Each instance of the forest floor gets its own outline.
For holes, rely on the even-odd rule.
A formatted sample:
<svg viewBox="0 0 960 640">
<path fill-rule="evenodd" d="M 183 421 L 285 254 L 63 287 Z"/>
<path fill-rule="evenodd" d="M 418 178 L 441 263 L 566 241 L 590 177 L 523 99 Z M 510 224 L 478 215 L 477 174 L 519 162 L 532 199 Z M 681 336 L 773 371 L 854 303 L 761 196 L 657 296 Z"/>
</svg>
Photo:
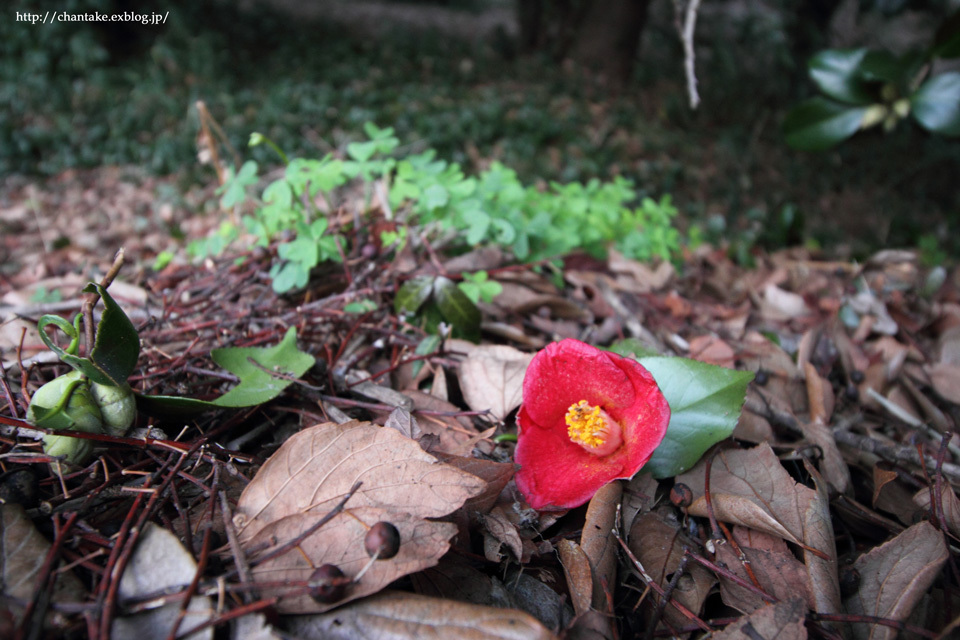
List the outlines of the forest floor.
<svg viewBox="0 0 960 640">
<path fill-rule="evenodd" d="M 829 638 L 953 638 L 960 627 L 960 437 L 960 270 L 932 249 L 879 249 L 855 261 L 842 246 L 828 253 L 798 246 L 768 251 L 751 241 L 739 257 L 727 235 L 684 250 L 675 263 L 569 254 L 559 264 L 523 262 L 489 247 L 447 253 L 416 226 L 403 250 L 386 250 L 378 232 L 391 222 L 381 201 L 361 210 L 353 197 L 336 204 L 330 223 L 350 232 L 341 262 L 318 266 L 305 287 L 280 295 L 270 285 L 278 244 L 255 248 L 246 236 L 221 256 L 190 261 L 181 247 L 185 239 L 203 238 L 227 219 L 215 181 L 155 176 L 136 167 L 69 169 L 45 178 L 6 177 L 0 190 L 0 570 L 0 637 L 178 637 L 205 638 L 600 638 L 709 637 L 730 640 Z M 716 367 L 704 378 L 660 380 L 674 414 L 721 435 L 692 467 L 608 483 L 581 507 L 534 510 L 514 477 L 518 407 L 539 402 L 521 393 L 532 357 L 561 340 L 575 340 L 639 357 L 655 354 Z M 67 368 L 41 340 L 36 325 L 46 313 L 70 319 L 82 310 L 84 285 L 104 279 L 122 246 L 125 263 L 107 290 L 138 331 L 140 348 L 128 382 L 138 393 L 215 401 L 255 370 L 277 385 L 277 395 L 247 407 L 182 414 L 143 405 L 129 434 L 79 434 L 93 452 L 76 466 L 50 458 L 25 418 L 31 395 Z M 804 189 L 770 160 L 786 154 L 763 141 L 767 125 L 758 120 L 754 145 L 731 163 L 738 147 L 719 140 L 684 157 L 686 201 L 719 202 L 723 182 L 788 201 Z M 419 278 L 457 282 L 481 270 L 501 289 L 480 303 L 480 339 L 439 338 L 423 316 L 396 311 L 398 293 Z M 879 182 L 806 193 L 822 221 L 853 211 L 838 234 L 856 239 L 874 207 L 910 204 Z M 363 548 L 368 529 L 387 520 L 401 533 L 397 556 L 371 561 Z M 255 350 L 279 345 L 292 328 L 297 346 L 271 365 Z M 244 347 L 244 375 L 226 371 L 218 350 Z M 666 108 L 652 88 L 639 110 L 653 116 Z M 589 126 L 611 139 L 625 134 L 600 119 Z M 314 364 L 287 375 L 284 360 L 305 358 Z M 743 380 L 743 395 L 731 406 L 732 379 Z M 163 250 L 176 254 L 170 264 L 153 268 Z M 839 154 L 818 164 L 839 167 Z"/>
</svg>

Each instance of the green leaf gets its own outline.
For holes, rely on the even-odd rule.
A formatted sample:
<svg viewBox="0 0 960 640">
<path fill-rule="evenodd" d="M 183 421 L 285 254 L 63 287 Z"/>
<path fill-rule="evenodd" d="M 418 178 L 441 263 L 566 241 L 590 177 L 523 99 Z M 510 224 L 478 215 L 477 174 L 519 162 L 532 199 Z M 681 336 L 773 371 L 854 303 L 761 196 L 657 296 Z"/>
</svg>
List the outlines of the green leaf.
<svg viewBox="0 0 960 640">
<path fill-rule="evenodd" d="M 442 343 L 442 338 L 438 335 L 433 334 L 425 337 L 419 342 L 415 350 L 415 354 L 422 356 L 432 354 L 439 350 Z M 413 362 L 412 373 L 413 377 L 417 376 L 425 363 L 425 360 L 418 360 Z"/>
<path fill-rule="evenodd" d="M 290 327 L 281 342 L 273 347 L 235 347 L 212 350 L 211 357 L 217 364 L 237 376 L 240 380 L 239 384 L 222 396 L 212 402 L 219 407 L 244 407 L 265 403 L 279 395 L 296 378 L 302 375 L 314 365 L 314 357 L 296 348 L 296 328 Z"/>
<path fill-rule="evenodd" d="M 649 347 L 636 338 L 626 338 L 617 341 L 611 345 L 607 350 L 622 356 L 630 358 L 638 359 L 646 357 L 654 357 L 659 355 L 656 350 Z"/>
<path fill-rule="evenodd" d="M 121 308 L 101 285 L 91 282 L 84 288 L 84 292 L 89 293 L 97 292 L 101 297 L 104 309 L 97 327 L 94 347 L 90 355 L 91 363 L 109 380 L 105 381 L 89 376 L 93 381 L 101 384 L 124 385 L 136 366 L 139 357 L 140 347 L 139 335 L 133 324 Z"/>
<path fill-rule="evenodd" d="M 256 175 L 258 168 L 257 162 L 252 161 L 247 161 L 242 166 L 239 172 L 228 180 L 223 189 L 224 193 L 221 199 L 221 207 L 228 209 L 243 202 L 246 198 L 246 188 L 251 185 L 255 184 L 257 180 Z"/>
<path fill-rule="evenodd" d="M 960 72 L 947 72 L 932 77 L 926 80 L 910 98 L 912 115 L 921 126 L 933 132 L 948 136 L 960 136 Z"/>
<path fill-rule="evenodd" d="M 853 135 L 860 127 L 868 107 L 850 107 L 819 98 L 814 98 L 799 105 L 789 112 L 784 121 L 783 130 L 787 144 L 796 149 L 810 151 L 819 151 L 832 147 Z"/>
<path fill-rule="evenodd" d="M 417 276 L 405 282 L 399 289 L 395 298 L 395 310 L 399 313 L 408 313 L 415 314 L 420 308 L 430 297 L 433 290 L 434 280 L 432 276 Z"/>
<path fill-rule="evenodd" d="M 444 319 L 448 322 L 466 338 L 473 341 L 478 341 L 480 337 L 480 331 L 481 315 L 479 310 L 467 296 L 453 281 L 444 277 L 437 277 L 433 286 L 433 297 Z"/>
<path fill-rule="evenodd" d="M 671 408 L 671 416 L 666 436 L 644 468 L 658 478 L 672 477 L 691 468 L 712 445 L 730 436 L 738 421 L 748 385 L 753 378 L 753 372 L 737 371 L 684 358 L 670 357 L 647 357 L 638 361 L 651 372 Z"/>
<path fill-rule="evenodd" d="M 827 50 L 821 51 L 811 58 L 808 64 L 810 76 L 824 94 L 841 102 L 857 105 L 865 105 L 873 102 L 874 98 L 862 78 L 861 71 L 861 64 L 869 52 L 866 48 L 850 50 Z"/>
<path fill-rule="evenodd" d="M 347 145 L 347 154 L 355 160 L 362 163 L 368 161 L 377 151 L 377 143 L 369 140 L 368 142 L 354 142 Z"/>
</svg>

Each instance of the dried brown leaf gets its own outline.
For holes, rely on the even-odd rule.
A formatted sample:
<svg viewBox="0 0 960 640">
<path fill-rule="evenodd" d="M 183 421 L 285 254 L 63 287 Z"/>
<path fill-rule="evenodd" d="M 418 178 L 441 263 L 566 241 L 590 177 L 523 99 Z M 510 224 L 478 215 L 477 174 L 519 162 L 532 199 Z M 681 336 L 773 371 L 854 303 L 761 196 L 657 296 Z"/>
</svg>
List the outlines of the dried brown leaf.
<svg viewBox="0 0 960 640">
<path fill-rule="evenodd" d="M 463 508 L 470 513 L 486 513 L 493 507 L 504 488 L 509 483 L 518 467 L 512 463 L 500 463 L 480 458 L 457 456 L 438 452 L 433 453 L 440 461 L 485 480 L 485 486 L 482 492 L 466 501 Z"/>
<path fill-rule="evenodd" d="M 941 491 L 941 503 L 939 511 L 931 502 L 931 496 L 935 494 L 935 487 L 921 489 L 913 498 L 914 504 L 930 513 L 932 518 L 938 518 L 941 509 L 943 515 L 944 523 L 951 533 L 960 539 L 960 500 L 949 483 L 944 482 Z"/>
<path fill-rule="evenodd" d="M 756 640 L 760 638 L 783 640 L 806 640 L 807 632 L 804 625 L 805 607 L 802 598 L 793 598 L 764 607 L 728 626 L 723 630 L 712 635 L 712 640 Z"/>
<path fill-rule="evenodd" d="M 829 501 L 818 474 L 811 465 L 806 468 L 818 483 L 815 490 L 795 482 L 783 468 L 768 444 L 762 444 L 750 450 L 722 451 L 714 458 L 710 483 L 713 511 L 717 519 L 766 532 L 802 546 L 810 581 L 810 590 L 819 613 L 837 612 L 839 603 L 839 583 L 836 571 L 836 556 L 833 531 L 829 515 Z M 704 494 L 706 461 L 701 461 L 695 468 L 676 479 L 692 488 L 694 500 L 688 509 L 690 514 L 703 517 L 708 515 Z"/>
<path fill-rule="evenodd" d="M 679 569 L 685 546 L 694 549 L 698 544 L 685 535 L 671 508 L 661 507 L 636 518 L 630 532 L 628 546 L 652 579 L 661 585 L 665 585 L 669 580 L 669 576 Z M 672 597 L 695 614 L 699 614 L 706 599 L 716 582 L 716 577 L 699 564 L 688 563 L 686 575 L 679 580 Z M 675 626 L 685 625 L 690 621 L 670 605 L 664 609 L 665 620 Z"/>
<path fill-rule="evenodd" d="M 647 512 L 654 507 L 658 482 L 651 474 L 641 472 L 629 480 L 624 487 L 621 514 L 623 528 L 627 533 L 631 530 L 634 519 L 640 514 Z"/>
<path fill-rule="evenodd" d="M 557 550 L 559 554 L 571 599 L 572 604 L 577 615 L 582 615 L 591 610 L 593 594 L 593 578 L 589 560 L 579 545 L 572 540 L 562 539 L 557 545 Z"/>
<path fill-rule="evenodd" d="M 960 365 L 937 363 L 926 368 L 927 373 L 934 389 L 941 397 L 955 404 L 960 404 Z"/>
<path fill-rule="evenodd" d="M 942 533 L 927 522 L 921 522 L 907 529 L 891 540 L 860 556 L 853 564 L 860 576 L 860 586 L 858 592 L 845 601 L 846 611 L 854 615 L 868 615 L 905 621 L 915 606 L 925 594 L 947 560 L 948 552 Z M 852 625 L 854 638 L 858 640 L 892 640 L 897 637 L 897 629 L 871 624 Z"/>
<path fill-rule="evenodd" d="M 521 404 L 523 376 L 533 356 L 504 345 L 483 345 L 473 349 L 460 366 L 459 373 L 460 386 L 466 403 L 474 411 L 489 410 L 496 419 L 502 420 Z"/>
<path fill-rule="evenodd" d="M 500 562 L 500 556 L 499 547 L 506 546 L 513 554 L 514 560 L 519 560 L 523 557 L 522 544 L 519 534 L 515 525 L 509 520 L 501 507 L 497 506 L 492 509 L 482 520 L 486 535 L 490 536 L 499 543 L 493 551 L 494 557 L 487 557 L 492 562 Z"/>
<path fill-rule="evenodd" d="M 3 595 L 21 600 L 29 600 L 32 596 L 39 572 L 45 561 L 50 545 L 47 539 L 37 531 L 31 519 L 27 517 L 22 506 L 17 504 L 0 504 L 0 587 Z M 71 601 L 75 602 L 84 599 L 84 588 L 73 572 L 57 572 L 57 578 L 52 597 L 53 602 Z M 23 614 L 22 609 L 10 603 L 9 605 L 18 618 Z"/>
<path fill-rule="evenodd" d="M 616 569 L 618 544 L 613 533 L 622 497 L 622 483 L 615 481 L 601 487 L 589 502 L 580 542 L 580 546 L 590 562 L 594 577 L 593 608 L 599 611 L 607 611 L 610 600 L 608 596 L 616 582 Z"/>
<path fill-rule="evenodd" d="M 752 580 L 744 565 L 748 563 L 762 590 L 779 600 L 784 600 L 799 595 L 813 609 L 813 597 L 809 594 L 807 569 L 789 550 L 783 540 L 767 534 L 735 527 L 734 535 L 738 540 L 743 556 L 739 557 L 731 544 L 717 545 L 716 560 L 749 584 Z M 767 605 L 769 601 L 729 579 L 719 575 L 721 595 L 724 603 L 744 613 L 748 614 Z M 750 547 L 748 539 L 758 547 Z"/>
<path fill-rule="evenodd" d="M 465 640 L 554 640 L 556 636 L 530 615 L 516 610 L 496 608 L 398 592 L 391 592 L 377 595 L 332 613 L 291 618 L 289 631 L 303 640 L 353 640 L 358 637 L 373 640 L 418 640 L 424 638 L 455 638 Z"/>
<path fill-rule="evenodd" d="M 314 568 L 328 562 L 337 565 L 347 576 L 354 576 L 368 561 L 362 542 L 368 527 L 381 520 L 393 523 L 401 533 L 401 550 L 393 559 L 376 562 L 359 583 L 351 584 L 344 601 L 377 591 L 399 577 L 435 564 L 449 547 L 449 540 L 456 532 L 456 525 L 425 520 L 446 515 L 483 491 L 486 482 L 476 476 L 437 461 L 414 442 L 392 429 L 382 428 L 366 423 L 353 422 L 342 425 L 328 423 L 311 427 L 293 436 L 267 461 L 241 495 L 234 519 L 244 545 L 251 549 L 274 546 L 298 537 L 339 502 L 358 480 L 362 485 L 346 504 L 346 509 L 291 551 L 257 566 L 254 573 L 257 580 L 307 580 Z M 282 611 L 318 611 L 328 608 L 303 595 L 284 599 L 279 606 Z"/>
<path fill-rule="evenodd" d="M 469 456 L 476 445 L 481 444 L 483 434 L 477 432 L 469 418 L 427 414 L 421 413 L 417 420 L 424 436 L 435 436 L 439 442 L 430 450 L 461 456 Z M 455 414 L 462 410 L 450 403 L 415 389 L 403 390 L 403 394 L 413 401 L 414 409 L 418 411 L 428 411 Z"/>
</svg>

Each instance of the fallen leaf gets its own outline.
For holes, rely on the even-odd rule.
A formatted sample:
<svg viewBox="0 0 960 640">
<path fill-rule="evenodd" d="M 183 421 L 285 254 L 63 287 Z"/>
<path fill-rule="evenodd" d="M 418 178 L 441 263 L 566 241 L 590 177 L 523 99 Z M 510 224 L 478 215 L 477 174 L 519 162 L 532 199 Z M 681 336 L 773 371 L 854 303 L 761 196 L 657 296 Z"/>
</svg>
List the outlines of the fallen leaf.
<svg viewBox="0 0 960 640">
<path fill-rule="evenodd" d="M 650 473 L 642 471 L 625 483 L 621 512 L 622 528 L 627 532 L 631 530 L 633 521 L 638 515 L 648 512 L 655 504 L 658 483 Z"/>
<path fill-rule="evenodd" d="M 579 544 L 571 540 L 563 539 L 557 544 L 557 550 L 559 554 L 572 604 L 577 615 L 582 615 L 591 610 L 593 594 L 593 575 L 589 560 Z"/>
<path fill-rule="evenodd" d="M 118 595 L 121 602 L 165 590 L 185 587 L 193 581 L 197 571 L 197 565 L 192 556 L 171 532 L 151 523 L 147 523 L 120 580 Z M 117 638 L 136 638 L 142 640 L 164 640 L 169 636 L 181 615 L 182 603 L 176 602 L 139 613 L 114 618 L 110 633 Z M 187 637 L 190 630 L 208 621 L 213 615 L 213 603 L 207 596 L 192 596 L 189 602 L 177 633 Z M 213 628 L 209 627 L 188 636 L 193 640 L 212 640 Z"/>
<path fill-rule="evenodd" d="M 470 513 L 487 513 L 493 507 L 501 493 L 514 475 L 517 465 L 510 463 L 502 463 L 480 458 L 457 456 L 439 452 L 433 453 L 440 461 L 480 478 L 486 483 L 482 492 L 466 501 L 463 508 Z"/>
<path fill-rule="evenodd" d="M 829 513 L 829 499 L 815 469 L 809 465 L 805 467 L 818 484 L 815 490 L 795 482 L 784 469 L 767 443 L 748 450 L 721 451 L 713 458 L 710 489 L 713 512 L 718 520 L 760 530 L 801 546 L 810 581 L 810 590 L 819 613 L 830 613 L 839 610 L 839 582 L 836 569 L 836 555 L 833 530 Z M 692 470 L 676 479 L 692 488 L 694 499 L 687 511 L 692 515 L 707 517 L 708 512 L 704 495 L 706 463 L 702 461 Z"/>
<path fill-rule="evenodd" d="M 333 508 L 359 480 L 362 484 L 343 510 L 317 532 L 300 542 L 298 549 L 257 565 L 253 573 L 258 580 L 307 580 L 316 566 L 328 563 L 337 565 L 348 577 L 356 574 L 369 560 L 362 541 L 368 528 L 380 520 L 393 523 L 401 533 L 400 551 L 394 558 L 374 563 L 359 583 L 350 584 L 344 599 L 337 604 L 378 591 L 399 577 L 435 564 L 449 547 L 449 540 L 456 532 L 456 525 L 426 520 L 446 515 L 461 507 L 466 499 L 482 493 L 486 483 L 476 476 L 439 462 L 420 448 L 417 443 L 394 430 L 355 421 L 341 425 L 326 422 L 295 434 L 266 462 L 241 495 L 234 520 L 242 542 L 249 550 L 281 544 L 297 537 Z M 281 600 L 279 609 L 289 612 L 321 611 L 335 605 L 321 605 L 302 592 Z"/>
<path fill-rule="evenodd" d="M 802 598 L 791 598 L 759 609 L 750 615 L 740 619 L 712 635 L 712 640 L 756 640 L 760 638 L 782 640 L 807 640 L 807 632 L 804 625 L 805 607 Z"/>
<path fill-rule="evenodd" d="M 761 589 L 778 600 L 784 600 L 800 595 L 812 610 L 813 599 L 808 590 L 806 566 L 798 561 L 781 538 L 741 527 L 733 527 L 733 534 L 744 554 L 741 559 L 731 544 L 717 545 L 716 560 L 748 584 L 752 581 L 744 565 L 748 564 Z M 719 575 L 721 597 L 726 605 L 748 614 L 769 604 L 769 600 L 765 600 L 758 594 L 724 577 Z"/>
<path fill-rule="evenodd" d="M 931 383 L 935 391 L 944 399 L 955 404 L 960 404 L 960 365 L 940 363 L 926 367 L 926 371 L 930 378 Z"/>
<path fill-rule="evenodd" d="M 734 367 L 736 354 L 731 346 L 723 340 L 715 336 L 709 335 L 702 335 L 694 338 L 689 341 L 689 356 L 694 359 L 699 361 L 718 366 L 730 368 Z"/>
<path fill-rule="evenodd" d="M 763 290 L 761 312 L 765 318 L 773 320 L 791 319 L 807 315 L 809 310 L 802 296 L 782 289 L 772 283 L 768 283 Z"/>
<path fill-rule="evenodd" d="M 953 535 L 960 538 L 960 500 L 949 483 L 944 481 L 941 492 L 941 507 L 944 523 Z M 920 490 L 913 498 L 913 503 L 919 507 L 929 512 L 931 519 L 939 518 L 939 512 L 931 503 L 931 495 L 935 494 L 935 487 L 929 487 Z"/>
<path fill-rule="evenodd" d="M 516 608 L 511 595 L 497 578 L 492 578 L 473 566 L 459 554 L 446 554 L 438 565 L 425 569 L 410 576 L 416 592 L 421 595 L 503 608 Z"/>
<path fill-rule="evenodd" d="M 628 546 L 652 579 L 661 585 L 665 585 L 670 580 L 670 576 L 677 571 L 684 554 L 684 547 L 697 549 L 697 543 L 686 536 L 671 507 L 660 507 L 635 519 L 630 532 Z M 679 579 L 672 597 L 695 614 L 699 613 L 716 580 L 715 576 L 700 565 L 690 561 L 686 567 L 687 573 Z M 668 604 L 663 613 L 666 622 L 676 627 L 687 624 L 689 620 Z"/>
<path fill-rule="evenodd" d="M 815 491 L 794 481 L 784 469 L 768 444 L 761 444 L 750 450 L 720 451 L 713 460 L 710 482 L 713 511 L 717 519 L 766 532 L 784 538 L 793 543 L 802 543 L 804 538 L 803 514 L 817 497 Z M 694 469 L 677 477 L 676 481 L 688 485 L 693 492 L 694 499 L 688 510 L 691 515 L 708 517 L 704 494 L 706 465 L 702 460 Z"/>
<path fill-rule="evenodd" d="M 0 587 L 4 596 L 21 600 L 30 600 L 40 570 L 44 564 L 50 547 L 49 541 L 37 531 L 31 519 L 27 517 L 22 506 L 18 504 L 0 504 Z M 75 602 L 83 600 L 85 591 L 82 584 L 73 573 L 60 571 L 56 573 L 57 577 L 52 596 L 54 602 L 70 601 Z M 8 600 L 4 605 L 14 612 L 18 621 L 23 614 L 23 608 Z"/>
<path fill-rule="evenodd" d="M 501 560 L 499 548 L 505 545 L 513 554 L 514 560 L 519 560 L 523 557 L 522 544 L 517 528 L 506 516 L 501 507 L 494 507 L 490 512 L 482 518 L 485 535 L 489 535 L 497 542 L 496 549 L 492 549 L 492 557 L 486 557 L 492 562 L 497 562 Z"/>
<path fill-rule="evenodd" d="M 500 345 L 482 345 L 472 350 L 460 366 L 459 371 L 460 386 L 466 403 L 473 411 L 482 411 L 489 410 L 497 420 L 502 420 L 521 404 L 523 376 L 533 356 L 508 346 Z"/>
<path fill-rule="evenodd" d="M 948 551 L 942 533 L 928 522 L 921 522 L 910 527 L 891 540 L 862 555 L 853 563 L 860 576 L 859 591 L 844 602 L 848 614 L 875 616 L 901 621 L 905 621 L 936 578 L 948 557 Z M 876 624 L 851 624 L 855 640 L 893 640 L 899 634 L 896 629 Z"/>
<path fill-rule="evenodd" d="M 529 614 L 515 610 L 490 607 L 399 592 L 390 592 L 376 595 L 363 601 L 327 614 L 291 617 L 288 631 L 302 640 L 353 640 L 357 638 L 372 638 L 397 640 L 429 638 L 455 638 L 463 640 L 555 640 L 556 636 Z"/>
<path fill-rule="evenodd" d="M 436 446 L 429 448 L 433 451 L 462 456 L 469 456 L 475 446 L 482 446 L 484 434 L 477 432 L 470 420 L 464 417 L 420 413 L 417 418 L 423 437 L 434 436 L 438 439 Z M 410 389 L 401 392 L 411 400 L 415 411 L 426 411 L 451 414 L 458 414 L 462 409 L 450 403 L 415 389 Z"/>
<path fill-rule="evenodd" d="M 593 598 L 593 609 L 609 613 L 609 596 L 616 583 L 616 567 L 618 552 L 618 546 L 613 531 L 619 512 L 622 495 L 622 484 L 616 480 L 600 488 L 589 502 L 580 542 L 580 546 L 590 563 L 594 579 Z"/>
</svg>

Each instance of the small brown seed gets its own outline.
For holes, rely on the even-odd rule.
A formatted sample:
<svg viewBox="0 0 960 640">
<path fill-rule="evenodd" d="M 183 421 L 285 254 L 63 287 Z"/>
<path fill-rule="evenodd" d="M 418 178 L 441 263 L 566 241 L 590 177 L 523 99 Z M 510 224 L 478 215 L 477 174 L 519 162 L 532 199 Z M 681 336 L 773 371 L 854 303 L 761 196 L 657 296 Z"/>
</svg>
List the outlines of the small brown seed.
<svg viewBox="0 0 960 640">
<path fill-rule="evenodd" d="M 328 604 L 342 600 L 345 594 L 346 584 L 344 573 L 336 566 L 332 564 L 325 564 L 318 567 L 310 576 L 310 594 L 317 602 Z"/>
<path fill-rule="evenodd" d="M 686 508 L 693 502 L 693 494 L 690 487 L 682 483 L 676 483 L 670 491 L 670 499 L 671 503 L 678 507 Z"/>
<path fill-rule="evenodd" d="M 375 556 L 379 559 L 388 559 L 396 556 L 400 549 L 401 539 L 399 531 L 392 523 L 381 521 L 373 525 L 368 531 L 365 537 L 364 543 L 367 554 L 371 557 Z"/>
</svg>

